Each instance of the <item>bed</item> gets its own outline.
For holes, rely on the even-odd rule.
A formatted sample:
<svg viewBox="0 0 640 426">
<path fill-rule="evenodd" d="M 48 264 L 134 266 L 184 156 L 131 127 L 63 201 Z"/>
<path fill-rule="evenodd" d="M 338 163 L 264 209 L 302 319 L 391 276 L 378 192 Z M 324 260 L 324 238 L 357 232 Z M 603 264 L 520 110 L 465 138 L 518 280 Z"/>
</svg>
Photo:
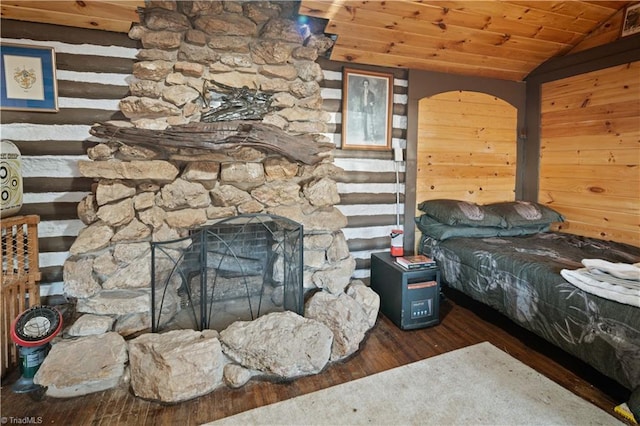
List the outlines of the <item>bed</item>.
<svg viewBox="0 0 640 426">
<path fill-rule="evenodd" d="M 422 215 L 416 217 L 416 223 L 422 235 L 417 252 L 434 257 L 442 269 L 443 283 L 501 312 L 518 324 L 582 360 L 636 393 L 640 390 L 640 307 L 602 297 L 583 290 L 564 279 L 560 272 L 579 270 L 584 267 L 583 259 L 594 259 L 632 266 L 640 261 L 640 248 L 625 244 L 550 231 L 551 224 L 563 220 L 561 215 L 545 206 L 534 203 L 517 202 L 499 203 L 483 206 L 456 200 L 428 200 L 419 205 Z"/>
</svg>

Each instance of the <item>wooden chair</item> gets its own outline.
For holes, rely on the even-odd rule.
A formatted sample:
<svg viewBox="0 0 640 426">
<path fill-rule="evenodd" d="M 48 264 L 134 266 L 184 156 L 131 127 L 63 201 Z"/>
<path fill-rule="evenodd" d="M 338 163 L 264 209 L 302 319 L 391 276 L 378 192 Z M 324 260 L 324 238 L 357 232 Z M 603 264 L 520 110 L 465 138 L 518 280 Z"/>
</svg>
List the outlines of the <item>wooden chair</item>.
<svg viewBox="0 0 640 426">
<path fill-rule="evenodd" d="M 1 314 L 0 323 L 0 348 L 1 370 L 2 377 L 12 367 L 18 364 L 18 351 L 10 336 L 10 327 L 15 318 L 30 307 L 41 304 L 38 283 L 42 277 L 39 268 L 39 251 L 37 226 L 40 220 L 38 215 L 26 215 L 24 216 L 15 216 L 4 219 L 0 222 L 2 246 L 2 258 L 0 276 L 0 310 Z"/>
</svg>

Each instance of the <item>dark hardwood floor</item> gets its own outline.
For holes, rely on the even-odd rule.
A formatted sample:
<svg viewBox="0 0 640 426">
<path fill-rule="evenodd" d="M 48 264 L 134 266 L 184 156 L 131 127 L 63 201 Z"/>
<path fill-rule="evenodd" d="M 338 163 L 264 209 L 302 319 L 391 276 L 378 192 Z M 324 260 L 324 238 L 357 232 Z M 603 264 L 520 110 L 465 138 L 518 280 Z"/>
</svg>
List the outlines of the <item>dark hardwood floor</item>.
<svg viewBox="0 0 640 426">
<path fill-rule="evenodd" d="M 628 398 L 628 391 L 577 360 L 556 349 L 535 336 L 523 330 L 492 310 L 482 307 L 461 294 L 448 290 L 446 300 L 441 303 L 441 324 L 421 330 L 402 331 L 382 315 L 363 343 L 360 351 L 346 361 L 333 364 L 320 374 L 285 382 L 251 380 L 244 388 L 232 390 L 224 387 L 200 398 L 172 405 L 142 400 L 132 395 L 126 385 L 110 390 L 70 399 L 57 399 L 46 397 L 39 401 L 25 395 L 11 393 L 11 385 L 18 375 L 17 370 L 8 375 L 2 383 L 1 412 L 3 423 L 15 424 L 15 419 L 34 418 L 29 420 L 44 424 L 85 425 L 193 425 L 211 421 L 250 409 L 325 388 L 481 342 L 488 341 L 584 399 L 613 414 L 613 408 Z"/>
</svg>

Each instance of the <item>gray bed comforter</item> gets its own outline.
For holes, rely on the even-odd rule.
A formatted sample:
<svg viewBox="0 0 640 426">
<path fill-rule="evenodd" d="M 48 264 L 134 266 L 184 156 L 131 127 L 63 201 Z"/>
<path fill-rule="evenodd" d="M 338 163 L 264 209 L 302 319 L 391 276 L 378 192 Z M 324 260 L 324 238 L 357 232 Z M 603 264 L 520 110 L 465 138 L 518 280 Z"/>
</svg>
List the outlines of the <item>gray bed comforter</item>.
<svg viewBox="0 0 640 426">
<path fill-rule="evenodd" d="M 562 233 L 545 232 L 529 236 L 478 238 L 452 238 L 441 241 L 423 235 L 419 251 L 435 258 L 441 267 L 444 283 L 503 313 L 515 322 L 584 361 L 631 390 L 640 388 L 640 309 L 635 307 L 589 294 L 568 283 L 560 274 L 560 270 L 582 268 L 581 259 L 604 259 L 612 262 L 633 263 L 640 262 L 640 248 L 628 245 Z"/>
</svg>

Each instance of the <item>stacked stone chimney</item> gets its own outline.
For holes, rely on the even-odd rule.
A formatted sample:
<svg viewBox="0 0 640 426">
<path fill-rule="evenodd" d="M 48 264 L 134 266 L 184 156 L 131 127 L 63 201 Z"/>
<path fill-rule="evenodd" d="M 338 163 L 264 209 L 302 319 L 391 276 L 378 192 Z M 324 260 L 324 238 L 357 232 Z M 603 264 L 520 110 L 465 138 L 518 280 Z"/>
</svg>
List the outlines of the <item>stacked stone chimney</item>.
<svg viewBox="0 0 640 426">
<path fill-rule="evenodd" d="M 341 171 L 334 166 L 330 155 L 313 165 L 299 163 L 268 150 L 238 145 L 226 151 L 147 144 L 133 144 L 114 136 L 87 150 L 90 160 L 79 163 L 81 175 L 95 179 L 94 190 L 78 206 L 79 217 L 87 225 L 72 246 L 64 270 L 64 293 L 77 299 L 77 312 L 115 317 L 115 330 L 125 336 L 148 328 L 150 311 L 150 241 L 171 241 L 222 218 L 245 213 L 266 213 L 287 217 L 304 225 L 304 285 L 307 290 L 320 288 L 337 297 L 344 292 L 356 267 L 341 229 L 347 225 L 346 219 L 336 207 L 339 197 L 334 177 Z M 120 109 L 130 121 L 111 123 L 124 127 L 158 130 L 199 122 L 202 113 L 221 102 L 213 87 L 247 88 L 252 91 L 272 95 L 272 110 L 260 120 L 286 134 L 311 137 L 320 144 L 328 141 L 319 134 L 326 130 L 328 114 L 323 111 L 319 82 L 322 78 L 322 70 L 315 60 L 331 46 L 332 40 L 309 31 L 311 26 L 300 26 L 295 18 L 295 2 L 150 1 L 141 15 L 141 24 L 130 31 L 130 37 L 141 41 L 142 46 L 133 70 L 134 79 L 130 84 L 130 95 L 120 102 Z"/>
</svg>

